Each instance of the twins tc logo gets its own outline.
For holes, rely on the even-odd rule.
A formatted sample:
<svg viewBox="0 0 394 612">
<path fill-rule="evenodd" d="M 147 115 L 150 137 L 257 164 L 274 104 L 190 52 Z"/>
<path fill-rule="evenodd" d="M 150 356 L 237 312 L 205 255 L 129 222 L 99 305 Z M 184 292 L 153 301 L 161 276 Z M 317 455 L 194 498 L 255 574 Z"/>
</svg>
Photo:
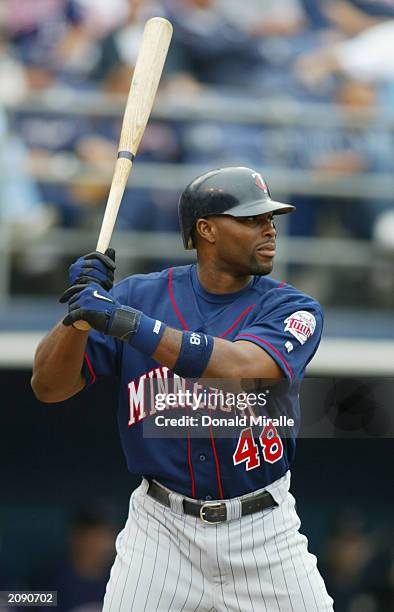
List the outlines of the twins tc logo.
<svg viewBox="0 0 394 612">
<path fill-rule="evenodd" d="M 287 331 L 291 334 L 303 345 L 313 334 L 315 330 L 316 324 L 316 320 L 313 314 L 309 312 L 305 311 L 297 311 L 284 320 L 285 326 L 284 331 Z"/>
<path fill-rule="evenodd" d="M 253 174 L 252 172 L 252 176 L 255 180 L 255 184 L 266 193 L 268 193 L 268 189 L 267 185 L 262 177 L 260 173 L 258 173 L 254 172 Z"/>
</svg>

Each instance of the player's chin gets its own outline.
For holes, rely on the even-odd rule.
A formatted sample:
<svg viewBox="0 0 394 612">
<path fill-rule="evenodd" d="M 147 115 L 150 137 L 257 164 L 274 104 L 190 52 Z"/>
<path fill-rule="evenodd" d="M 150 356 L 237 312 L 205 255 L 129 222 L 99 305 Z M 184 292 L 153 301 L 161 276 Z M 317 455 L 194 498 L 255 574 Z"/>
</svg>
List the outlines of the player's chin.
<svg viewBox="0 0 394 612">
<path fill-rule="evenodd" d="M 259 257 L 259 261 L 255 260 L 253 263 L 251 273 L 255 275 L 266 275 L 271 273 L 273 269 L 273 257 L 268 258 L 268 256 L 265 261 L 262 261 Z"/>
</svg>

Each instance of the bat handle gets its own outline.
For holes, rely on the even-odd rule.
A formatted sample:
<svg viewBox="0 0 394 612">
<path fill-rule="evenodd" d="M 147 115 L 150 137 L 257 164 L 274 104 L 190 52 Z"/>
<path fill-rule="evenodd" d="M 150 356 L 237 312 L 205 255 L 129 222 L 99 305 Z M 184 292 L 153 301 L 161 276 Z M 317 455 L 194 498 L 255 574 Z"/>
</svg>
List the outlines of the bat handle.
<svg viewBox="0 0 394 612">
<path fill-rule="evenodd" d="M 109 234 L 102 235 L 102 230 L 97 244 L 96 250 L 104 254 L 108 247 L 112 233 L 112 227 Z M 91 327 L 88 322 L 82 320 L 73 322 L 73 327 L 81 331 L 90 331 Z"/>
<path fill-rule="evenodd" d="M 113 225 L 115 221 L 114 219 L 109 231 L 102 228 L 99 239 L 97 245 L 96 250 L 104 254 L 109 244 L 112 233 Z M 90 331 L 91 327 L 88 322 L 82 320 L 73 322 L 73 327 L 81 331 Z"/>
<path fill-rule="evenodd" d="M 114 177 L 112 181 L 108 200 L 96 248 L 97 252 L 98 251 L 104 254 L 109 245 L 111 238 L 121 200 L 126 186 L 128 177 L 130 173 L 132 162 L 130 159 L 118 158 L 115 167 Z M 92 328 L 86 321 L 80 320 L 73 323 L 74 328 L 83 331 L 87 331 Z"/>
</svg>

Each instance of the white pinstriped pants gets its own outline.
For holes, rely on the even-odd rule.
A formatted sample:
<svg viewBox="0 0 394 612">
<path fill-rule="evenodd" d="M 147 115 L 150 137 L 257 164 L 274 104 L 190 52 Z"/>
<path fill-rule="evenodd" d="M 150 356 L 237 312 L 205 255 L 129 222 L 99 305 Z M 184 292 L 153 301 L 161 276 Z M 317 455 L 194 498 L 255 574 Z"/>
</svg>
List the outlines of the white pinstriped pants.
<svg viewBox="0 0 394 612">
<path fill-rule="evenodd" d="M 146 494 L 148 483 L 144 480 L 141 485 L 131 496 L 129 517 L 116 542 L 117 555 L 110 576 L 104 601 L 103 612 L 188 612 L 192 611 L 229 612 L 320 612 L 333 611 L 332 603 L 316 565 L 316 557 L 307 551 L 307 538 L 299 533 L 300 520 L 295 510 L 295 500 L 288 491 L 290 473 L 266 488 L 280 505 L 239 519 L 239 498 L 230 501 L 227 508 L 232 520 L 214 525 L 204 524 L 202 520 L 180 513 L 181 495 L 171 494 L 172 509 L 166 508 Z"/>
</svg>

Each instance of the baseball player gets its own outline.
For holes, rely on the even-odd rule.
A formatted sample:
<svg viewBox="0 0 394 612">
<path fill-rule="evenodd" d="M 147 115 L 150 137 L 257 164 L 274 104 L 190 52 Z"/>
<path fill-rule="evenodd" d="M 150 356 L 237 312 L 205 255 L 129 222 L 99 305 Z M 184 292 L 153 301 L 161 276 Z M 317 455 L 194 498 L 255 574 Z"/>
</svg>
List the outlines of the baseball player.
<svg viewBox="0 0 394 612">
<path fill-rule="evenodd" d="M 68 303 L 69 313 L 38 346 L 31 385 L 39 399 L 50 402 L 63 401 L 104 375 L 119 377 L 118 421 L 121 441 L 130 472 L 143 476 L 141 486 L 131 494 L 129 516 L 116 542 L 117 554 L 106 590 L 103 611 L 211 611 L 320 612 L 334 609 L 316 565 L 316 559 L 307 549 L 307 539 L 298 532 L 300 523 L 289 487 L 291 466 L 295 450 L 295 432 L 284 438 L 271 422 L 260 430 L 241 426 L 236 437 L 221 437 L 213 426 L 206 437 L 152 438 L 144 435 L 144 424 L 158 415 L 143 400 L 143 385 L 149 381 L 215 379 L 266 379 L 286 383 L 286 394 L 277 394 L 276 411 L 299 420 L 298 390 L 305 368 L 318 348 L 324 318 L 319 303 L 293 287 L 271 277 L 276 242 L 275 215 L 293 212 L 294 207 L 272 200 L 267 185 L 259 173 L 249 168 L 235 167 L 211 171 L 197 178 L 184 190 L 179 203 L 180 226 L 185 249 L 197 249 L 197 263 L 150 274 L 129 277 L 112 287 L 115 266 L 113 252 L 91 253 L 78 259 L 70 268 L 70 285 L 60 300 Z M 93 329 L 89 333 L 72 327 L 77 320 L 87 321 Z"/>
</svg>

